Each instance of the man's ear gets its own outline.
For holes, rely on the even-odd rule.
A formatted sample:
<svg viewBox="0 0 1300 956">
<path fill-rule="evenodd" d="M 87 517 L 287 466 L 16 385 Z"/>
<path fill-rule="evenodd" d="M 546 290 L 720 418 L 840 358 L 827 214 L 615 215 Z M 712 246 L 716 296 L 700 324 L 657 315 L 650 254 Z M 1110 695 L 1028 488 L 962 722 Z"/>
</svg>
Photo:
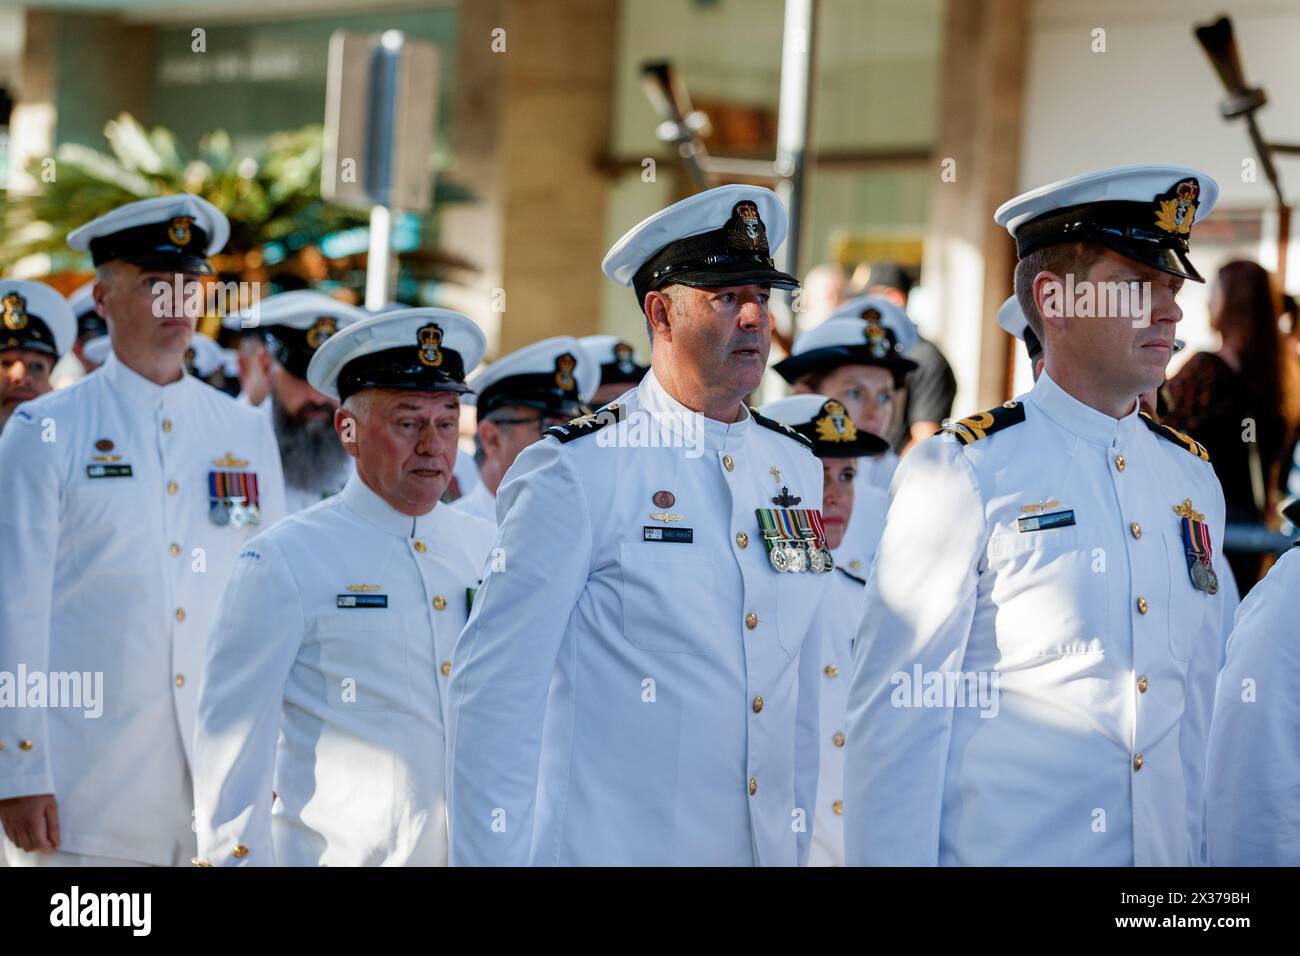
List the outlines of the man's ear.
<svg viewBox="0 0 1300 956">
<path fill-rule="evenodd" d="M 359 458 L 356 434 L 358 423 L 356 417 L 352 411 L 341 406 L 335 410 L 334 419 L 334 426 L 344 448 L 351 457 Z"/>
<path fill-rule="evenodd" d="M 1062 277 L 1053 272 L 1044 270 L 1036 274 L 1032 286 L 1035 305 L 1045 326 L 1059 332 L 1065 328 L 1067 305 L 1064 300 L 1065 294 L 1065 284 Z"/>
<path fill-rule="evenodd" d="M 479 422 L 477 435 L 484 454 L 485 460 L 494 457 L 501 447 L 503 435 L 501 427 L 489 420 Z"/>
<path fill-rule="evenodd" d="M 103 319 L 108 320 L 109 318 L 104 305 L 105 298 L 109 290 L 109 286 L 107 282 L 97 278 L 92 287 L 92 300 L 95 311 Z"/>
<path fill-rule="evenodd" d="M 270 383 L 271 377 L 272 357 L 268 348 L 259 349 L 255 354 L 255 361 L 263 377 Z"/>
<path fill-rule="evenodd" d="M 662 338 L 667 341 L 671 341 L 671 325 L 670 321 L 671 301 L 663 292 L 653 291 L 647 293 L 643 305 L 643 310 L 652 329 L 655 338 Z"/>
</svg>

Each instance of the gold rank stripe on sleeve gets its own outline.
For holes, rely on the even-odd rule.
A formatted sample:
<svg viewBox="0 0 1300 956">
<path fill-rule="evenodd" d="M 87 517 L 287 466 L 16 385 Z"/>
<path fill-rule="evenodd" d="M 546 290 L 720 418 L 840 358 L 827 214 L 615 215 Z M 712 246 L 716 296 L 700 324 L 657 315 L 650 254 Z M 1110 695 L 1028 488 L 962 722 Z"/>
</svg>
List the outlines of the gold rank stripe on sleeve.
<svg viewBox="0 0 1300 956">
<path fill-rule="evenodd" d="M 1025 411 L 1021 402 L 1009 401 L 997 408 L 958 420 L 946 420 L 941 429 L 956 436 L 963 444 L 968 445 L 1003 429 L 1025 421 Z"/>
<path fill-rule="evenodd" d="M 1210 458 L 1208 453 L 1204 446 L 1190 436 L 1168 426 L 1155 421 L 1147 412 L 1141 412 L 1140 416 L 1144 423 L 1152 432 L 1169 441 L 1180 446 L 1203 461 L 1209 462 Z"/>
</svg>

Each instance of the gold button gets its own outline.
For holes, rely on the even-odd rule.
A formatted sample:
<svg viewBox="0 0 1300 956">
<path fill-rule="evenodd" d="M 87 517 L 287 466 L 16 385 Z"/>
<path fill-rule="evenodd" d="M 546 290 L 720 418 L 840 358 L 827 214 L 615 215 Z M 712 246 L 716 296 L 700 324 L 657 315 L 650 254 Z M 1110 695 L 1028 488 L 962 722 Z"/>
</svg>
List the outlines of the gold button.
<svg viewBox="0 0 1300 956">
<path fill-rule="evenodd" d="M 196 867 L 212 867 L 212 862 L 194 855 L 191 859 L 191 864 Z"/>
<path fill-rule="evenodd" d="M 836 732 L 832 738 L 833 745 L 838 748 L 844 746 L 845 736 L 843 732 Z"/>
<path fill-rule="evenodd" d="M 1115 465 L 1118 471 L 1123 472 L 1125 468 L 1126 464 L 1124 456 L 1122 454 L 1118 454 L 1115 459 Z"/>
<path fill-rule="evenodd" d="M 748 535 L 743 531 L 736 534 L 736 542 L 739 548 L 744 549 L 748 546 Z"/>
<path fill-rule="evenodd" d="M 0 752 L 4 751 L 4 746 L 3 741 L 0 741 Z"/>
<path fill-rule="evenodd" d="M 1149 606 L 1148 603 L 1144 597 L 1139 597 L 1137 601 L 1137 608 L 1140 614 L 1144 615 L 1148 613 Z"/>
<path fill-rule="evenodd" d="M 185 685 L 185 679 L 184 675 L 178 673 L 175 677 L 175 685 L 178 689 Z"/>
<path fill-rule="evenodd" d="M 1144 694 L 1147 690 L 1149 685 L 1149 678 L 1145 675 L 1141 675 L 1137 681 L 1137 685 L 1139 692 Z"/>
<path fill-rule="evenodd" d="M 20 750 L 25 752 L 33 750 L 33 742 L 30 740 L 24 740 L 19 743 Z"/>
<path fill-rule="evenodd" d="M 449 676 L 451 669 L 451 662 L 448 660 L 444 660 L 441 665 L 441 672 L 443 676 Z"/>
<path fill-rule="evenodd" d="M 723 455 L 723 464 L 726 470 L 730 472 L 734 470 L 734 459 L 729 455 Z"/>
<path fill-rule="evenodd" d="M 168 494 L 173 495 L 177 494 L 178 488 L 178 484 L 174 480 L 168 482 L 167 486 L 167 490 Z"/>
<path fill-rule="evenodd" d="M 436 595 L 433 600 L 433 606 L 436 610 L 441 611 L 445 609 L 446 605 L 446 600 L 444 596 L 440 595 Z"/>
<path fill-rule="evenodd" d="M 1136 522 L 1132 522 L 1130 526 L 1130 530 L 1134 539 L 1140 539 L 1142 535 L 1142 530 L 1140 524 Z"/>
<path fill-rule="evenodd" d="M 750 630 L 754 630 L 758 624 L 758 617 L 756 613 L 751 611 L 747 615 L 745 619 L 745 625 Z"/>
<path fill-rule="evenodd" d="M 177 608 L 175 612 L 175 618 L 177 622 L 183 622 L 186 616 L 185 612 L 183 608 Z"/>
<path fill-rule="evenodd" d="M 237 858 L 245 858 L 248 854 L 249 850 L 245 845 L 239 844 L 234 849 L 232 855 Z"/>
<path fill-rule="evenodd" d="M 839 674 L 839 668 L 834 664 L 829 664 L 824 669 L 825 676 L 828 678 L 836 678 Z"/>
<path fill-rule="evenodd" d="M 177 543 L 172 543 L 169 547 L 169 554 L 173 557 L 179 556 L 180 552 L 180 545 Z"/>
<path fill-rule="evenodd" d="M 857 559 L 854 559 L 849 562 L 849 568 L 853 571 L 857 571 L 861 569 L 861 561 Z"/>
<path fill-rule="evenodd" d="M 1140 752 L 1134 756 L 1133 763 L 1133 768 L 1135 772 L 1140 771 L 1144 763 L 1143 756 Z"/>
<path fill-rule="evenodd" d="M 753 711 L 756 713 L 760 713 L 763 708 L 763 700 L 762 696 L 756 696 L 753 701 Z"/>
<path fill-rule="evenodd" d="M 169 419 L 164 419 L 161 424 L 162 430 L 165 432 L 171 432 L 173 427 L 173 422 Z"/>
<path fill-rule="evenodd" d="M 427 553 L 427 547 L 423 541 L 417 540 L 414 543 L 414 547 L 416 551 L 422 554 Z"/>
<path fill-rule="evenodd" d="M 748 789 L 749 795 L 753 796 L 756 792 L 758 787 L 756 779 L 750 778 L 748 785 Z"/>
<path fill-rule="evenodd" d="M 832 807 L 833 813 L 838 816 L 843 816 L 843 800 L 838 799 L 832 802 Z"/>
</svg>

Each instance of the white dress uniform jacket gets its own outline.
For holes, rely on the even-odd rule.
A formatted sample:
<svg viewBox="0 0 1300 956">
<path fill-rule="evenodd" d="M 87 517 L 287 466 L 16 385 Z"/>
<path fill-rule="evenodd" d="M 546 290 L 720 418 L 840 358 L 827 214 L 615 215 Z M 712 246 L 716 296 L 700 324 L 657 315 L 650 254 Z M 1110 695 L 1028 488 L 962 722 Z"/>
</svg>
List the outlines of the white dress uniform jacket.
<svg viewBox="0 0 1300 956">
<path fill-rule="evenodd" d="M 20 407 L 0 438 L 0 464 L 7 496 L 0 523 L 8 572 L 0 576 L 0 671 L 102 673 L 103 715 L 89 720 L 80 708 L 0 709 L 0 798 L 53 792 L 58 803 L 63 851 L 164 865 L 187 862 L 194 852 L 188 759 L 208 627 L 237 553 L 250 536 L 283 516 L 284 497 L 278 451 L 266 418 L 188 374 L 163 387 L 145 379 L 111 355 L 96 373 Z M 210 521 L 209 476 L 213 471 L 255 473 L 260 495 L 261 524 L 239 527 Z"/>
<path fill-rule="evenodd" d="M 497 496 L 487 489 L 486 485 L 480 480 L 469 492 L 451 504 L 455 509 L 473 517 L 490 522 L 495 526 L 497 521 L 496 512 L 496 504 Z"/>
<path fill-rule="evenodd" d="M 814 817 L 810 866 L 844 866 L 843 804 L 845 725 L 853 645 L 865 607 L 865 581 L 837 567 L 826 598 L 825 627 L 822 640 L 819 739 L 820 756 L 816 811 Z"/>
<path fill-rule="evenodd" d="M 847 861 L 852 865 L 1184 865 L 1202 861 L 1203 773 L 1214 682 L 1223 643 L 1224 596 L 1195 589 L 1189 573 L 1176 507 L 1189 498 L 1208 523 L 1220 576 L 1229 573 L 1219 556 L 1225 505 L 1211 465 L 1169 431 L 1159 434 L 1135 411 L 1118 421 L 1079 402 L 1044 374 L 1027 397 L 1000 414 L 1024 419 L 965 445 L 948 430 L 920 444 L 904 460 L 896 476 L 889 518 L 869 583 L 866 614 L 855 648 L 847 734 L 845 818 Z M 962 420 L 982 431 L 991 415 Z"/>
<path fill-rule="evenodd" d="M 1218 866 L 1300 866 L 1300 629 L 1297 625 L 1296 601 L 1300 591 L 1300 549 L 1293 548 L 1279 560 L 1241 604 L 1220 677 L 1210 737 L 1207 778 L 1208 863 Z"/>
<path fill-rule="evenodd" d="M 467 617 L 471 589 L 476 588 L 495 528 L 441 505 L 418 519 L 399 513 L 355 476 L 340 494 L 295 515 L 254 539 L 239 557 L 211 636 L 195 744 L 195 785 L 200 857 L 215 865 L 444 865 L 447 857 L 445 803 L 445 695 L 454 642 Z"/>
<path fill-rule="evenodd" d="M 756 513 L 786 486 L 805 508 L 820 508 L 822 468 L 806 446 L 747 415 L 732 425 L 703 418 L 671 398 L 651 371 L 619 408 L 624 419 L 563 443 L 551 435 L 522 452 L 499 490 L 502 521 L 496 542 L 506 562 L 488 573 L 456 650 L 452 689 L 450 809 L 453 865 L 794 865 L 806 861 L 816 783 L 818 666 L 825 573 L 777 573 L 768 562 Z M 693 422 L 692 448 L 651 446 L 650 433 Z M 673 495 L 671 505 L 656 504 L 658 491 Z"/>
</svg>

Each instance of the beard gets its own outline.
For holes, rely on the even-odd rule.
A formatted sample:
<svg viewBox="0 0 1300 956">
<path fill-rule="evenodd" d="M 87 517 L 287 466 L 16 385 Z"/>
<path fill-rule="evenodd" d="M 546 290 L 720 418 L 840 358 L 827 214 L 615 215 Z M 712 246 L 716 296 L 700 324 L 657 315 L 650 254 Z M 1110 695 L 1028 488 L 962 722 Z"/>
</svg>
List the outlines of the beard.
<svg viewBox="0 0 1300 956">
<path fill-rule="evenodd" d="M 299 489 L 312 489 L 316 483 L 332 477 L 350 457 L 342 445 L 335 431 L 332 416 L 318 419 L 305 419 L 302 413 L 317 409 L 332 410 L 334 406 L 309 403 L 296 413 L 289 413 L 273 390 L 269 397 L 272 404 L 274 428 L 281 456 L 283 474 L 286 484 Z"/>
</svg>

